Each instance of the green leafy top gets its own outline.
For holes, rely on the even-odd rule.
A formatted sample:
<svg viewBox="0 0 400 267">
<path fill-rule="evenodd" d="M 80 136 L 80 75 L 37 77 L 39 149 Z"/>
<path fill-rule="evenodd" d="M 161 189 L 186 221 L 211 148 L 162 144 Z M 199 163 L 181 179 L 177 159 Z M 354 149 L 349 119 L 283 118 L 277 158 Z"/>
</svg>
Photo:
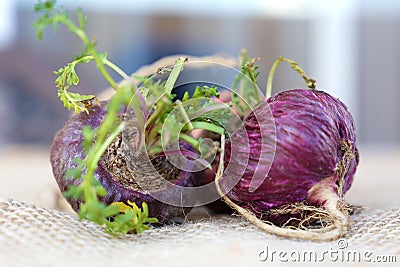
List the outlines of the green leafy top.
<svg viewBox="0 0 400 267">
<path fill-rule="evenodd" d="M 286 62 L 290 64 L 291 68 L 295 71 L 302 77 L 306 84 L 309 89 L 315 90 L 316 88 L 316 80 L 308 77 L 305 72 L 299 65 L 296 61 L 283 57 L 278 57 L 273 64 L 269 72 L 267 83 L 266 92 L 266 96 L 267 98 L 271 96 L 272 94 L 272 84 L 276 69 L 282 62 Z"/>
<path fill-rule="evenodd" d="M 213 87 L 196 88 L 194 95 L 190 98 L 187 93 L 182 101 L 176 100 L 172 92 L 173 87 L 187 60 L 186 58 L 179 58 L 172 69 L 165 68 L 161 70 L 170 73 L 167 81 L 154 81 L 154 75 L 146 78 L 133 76 L 143 84 L 138 90 L 132 82 L 132 78 L 116 65 L 107 59 L 107 53 L 96 51 L 96 41 L 88 36 L 85 30 L 87 18 L 79 8 L 77 12 L 77 22 L 76 24 L 67 11 L 61 8 L 56 10 L 56 0 L 38 1 L 34 10 L 44 13 L 34 23 L 39 40 L 43 38 L 43 31 L 48 26 L 52 26 L 55 30 L 60 24 L 65 26 L 83 42 L 83 51 L 65 66 L 55 71 L 59 99 L 68 110 L 72 109 L 77 113 L 84 112 L 89 113 L 88 106 L 100 104 L 95 95 L 82 95 L 76 92 L 70 92 L 71 88 L 79 83 L 79 78 L 76 72 L 76 65 L 94 62 L 103 77 L 116 92 L 108 103 L 106 116 L 100 126 L 95 129 L 87 126 L 82 129 L 83 139 L 82 144 L 86 157 L 82 159 L 75 159 L 77 167 L 68 171 L 67 175 L 71 178 L 82 178 L 82 183 L 77 186 L 71 186 L 65 196 L 84 200 L 78 213 L 80 218 L 84 218 L 106 226 L 106 231 L 112 233 L 140 232 L 148 228 L 147 224 L 158 221 L 153 218 L 148 218 L 147 206 L 144 202 L 141 209 L 133 203 L 113 203 L 107 206 L 98 199 L 108 193 L 94 177 L 100 159 L 108 147 L 123 130 L 123 126 L 118 117 L 118 112 L 124 106 L 132 106 L 135 112 L 138 125 L 145 137 L 145 143 L 141 145 L 151 156 L 161 152 L 164 145 L 177 140 L 183 140 L 189 143 L 201 153 L 200 140 L 189 136 L 193 129 L 200 128 L 215 132 L 220 134 L 224 132 L 224 127 L 228 120 L 229 113 L 224 105 L 214 103 L 209 97 L 218 97 L 218 91 Z M 111 77 L 109 70 L 119 74 L 127 83 L 118 83 Z M 179 132 L 175 131 L 178 124 L 183 129 Z M 202 114 L 197 114 L 199 108 L 204 110 Z"/>
<path fill-rule="evenodd" d="M 257 57 L 253 58 L 249 58 L 246 50 L 242 50 L 240 57 L 241 65 L 241 73 L 236 76 L 232 87 L 233 91 L 232 96 L 232 104 L 242 115 L 247 114 L 251 111 L 254 106 L 272 96 L 272 83 L 277 67 L 283 62 L 289 63 L 291 68 L 301 76 L 309 89 L 316 89 L 316 80 L 307 76 L 305 72 L 296 61 L 283 57 L 278 57 L 273 64 L 269 72 L 265 97 L 263 97 L 262 93 L 258 86 L 259 67 L 254 64 L 261 59 Z"/>
<path fill-rule="evenodd" d="M 182 101 L 185 104 L 188 115 L 195 125 L 202 125 L 196 122 L 210 122 L 214 126 L 220 126 L 211 131 L 220 134 L 226 134 L 225 127 L 228 123 L 229 118 L 231 117 L 231 113 L 228 105 L 217 102 L 216 100 L 221 95 L 215 86 L 210 87 L 206 86 L 197 86 L 191 98 L 188 92 L 185 92 Z"/>
<path fill-rule="evenodd" d="M 256 62 L 260 60 L 260 58 L 248 58 L 246 50 L 242 50 L 240 57 L 241 65 L 241 73 L 238 74 L 235 79 L 232 88 L 233 89 L 232 100 L 234 107 L 242 114 L 247 114 L 251 109 L 253 107 L 264 99 L 262 93 L 259 88 L 257 79 L 259 75 L 258 66 L 255 65 Z"/>
</svg>

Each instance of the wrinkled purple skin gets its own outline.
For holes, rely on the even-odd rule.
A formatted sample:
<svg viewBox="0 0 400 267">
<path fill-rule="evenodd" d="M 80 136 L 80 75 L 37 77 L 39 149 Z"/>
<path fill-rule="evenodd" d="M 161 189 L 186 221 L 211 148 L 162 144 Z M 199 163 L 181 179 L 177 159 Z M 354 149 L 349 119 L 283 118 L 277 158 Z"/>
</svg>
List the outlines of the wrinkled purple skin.
<svg viewBox="0 0 400 267">
<path fill-rule="evenodd" d="M 341 145 L 341 140 L 348 141 L 353 144 L 352 151 L 356 156 L 351 160 L 344 178 L 343 194 L 350 188 L 359 159 L 356 144 L 356 136 L 353 119 L 347 108 L 342 102 L 326 93 L 321 91 L 301 89 L 295 89 L 282 92 L 268 99 L 254 108 L 253 112 L 244 118 L 245 130 L 242 128 L 233 134 L 227 142 L 225 160 L 225 167 L 230 163 L 233 172 L 245 169 L 244 173 L 237 184 L 227 195 L 231 199 L 240 205 L 259 215 L 271 209 L 285 204 L 289 204 L 307 200 L 307 194 L 311 187 L 325 178 L 336 175 L 335 168 L 342 158 Z M 254 114 L 267 109 L 268 105 L 272 113 L 276 127 L 276 149 L 271 168 L 266 178 L 254 192 L 249 192 L 249 185 L 259 160 L 264 161 L 263 157 L 270 157 L 270 154 L 260 155 L 260 149 L 261 137 L 259 124 L 266 124 L 270 122 L 261 116 L 258 123 Z M 248 165 L 244 164 L 243 157 L 249 156 L 240 149 L 231 150 L 234 143 L 236 148 L 245 146 L 245 140 L 243 136 L 247 133 L 249 137 L 250 149 Z M 264 168 L 263 173 L 268 173 L 268 166 L 261 165 L 257 168 Z M 229 173 L 224 173 L 222 181 L 229 179 Z M 322 199 L 319 203 L 307 203 L 313 205 L 318 205 L 324 202 Z M 274 127 L 266 127 L 272 131 Z M 274 149 L 270 145 L 268 149 Z"/>
<path fill-rule="evenodd" d="M 66 191 L 69 185 L 79 185 L 82 179 L 66 179 L 66 174 L 67 170 L 75 167 L 74 158 L 83 158 L 84 156 L 81 144 L 83 138 L 82 133 L 82 129 L 86 124 L 96 129 L 101 124 L 106 114 L 104 107 L 106 103 L 102 102 L 102 107 L 95 106 L 89 109 L 89 115 L 83 112 L 72 116 L 60 130 L 56 134 L 51 147 L 50 159 L 54 176 L 62 192 Z M 128 200 L 137 204 L 141 207 L 141 202 L 147 202 L 149 209 L 149 216 L 158 218 L 160 224 L 175 222 L 182 222 L 185 214 L 191 209 L 168 205 L 160 202 L 149 195 L 124 186 L 119 183 L 114 179 L 112 175 L 105 167 L 101 160 L 95 173 L 95 177 L 106 190 L 109 193 L 101 200 L 108 204 L 115 202 L 122 202 L 127 203 Z M 195 175 L 188 172 L 182 171 L 180 177 L 177 177 L 172 183 L 182 186 L 189 187 L 195 185 Z M 67 198 L 68 202 L 75 211 L 78 211 L 82 200 Z M 167 191 L 164 195 L 168 195 Z"/>
</svg>

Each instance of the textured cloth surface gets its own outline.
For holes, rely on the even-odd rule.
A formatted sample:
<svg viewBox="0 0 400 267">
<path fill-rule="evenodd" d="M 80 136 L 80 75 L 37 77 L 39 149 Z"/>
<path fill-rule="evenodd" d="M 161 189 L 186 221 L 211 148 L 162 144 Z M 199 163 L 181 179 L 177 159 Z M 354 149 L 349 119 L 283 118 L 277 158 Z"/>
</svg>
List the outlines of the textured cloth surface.
<svg viewBox="0 0 400 267">
<path fill-rule="evenodd" d="M 179 225 L 154 228 L 139 235 L 131 235 L 120 237 L 114 237 L 105 233 L 102 228 L 90 222 L 77 220 L 75 216 L 10 200 L 0 200 L 0 266 L 106 266 L 110 264 L 121 266 L 246 266 L 282 263 L 277 258 L 261 261 L 265 255 L 259 253 L 268 246 L 269 252 L 282 250 L 290 252 L 314 251 L 320 260 L 324 251 L 355 251 L 361 254 L 372 253 L 368 259 L 361 259 L 360 263 L 344 262 L 351 265 L 363 265 L 369 259 L 374 260 L 376 256 L 394 256 L 400 261 L 400 208 L 372 209 L 365 209 L 352 216 L 352 230 L 348 236 L 338 241 L 326 242 L 314 242 L 277 237 L 263 232 L 245 220 L 235 216 L 222 216 L 206 218 Z M 322 261 L 328 265 L 333 264 L 335 258 Z"/>
</svg>

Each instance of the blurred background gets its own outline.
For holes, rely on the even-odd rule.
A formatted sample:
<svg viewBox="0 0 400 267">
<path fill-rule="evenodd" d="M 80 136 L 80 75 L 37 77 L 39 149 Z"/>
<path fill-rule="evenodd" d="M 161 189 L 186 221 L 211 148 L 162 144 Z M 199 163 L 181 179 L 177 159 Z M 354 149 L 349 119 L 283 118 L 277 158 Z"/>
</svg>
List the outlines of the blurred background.
<svg viewBox="0 0 400 267">
<path fill-rule="evenodd" d="M 159 0 L 136 1 L 132 0 L 102 0 L 90 1 L 66 0 L 58 2 L 73 13 L 79 5 L 89 17 L 87 28 L 89 33 L 97 37 L 99 50 L 108 52 L 109 58 L 129 73 L 164 56 L 180 53 L 199 56 L 218 53 L 237 56 L 242 48 L 247 48 L 250 56 L 262 57 L 260 81 L 264 88 L 269 68 L 278 56 L 284 56 L 298 61 L 310 76 L 318 80 L 317 86 L 346 102 L 355 118 L 363 164 L 377 164 L 374 170 L 378 177 L 382 169 L 387 170 L 399 165 L 400 129 L 400 89 L 400 0 L 339 0 L 335 1 L 313 0 L 206 0 L 199 1 Z M 53 71 L 64 65 L 80 52 L 82 47 L 80 41 L 62 27 L 55 33 L 48 28 L 41 43 L 37 39 L 31 23 L 39 16 L 32 11 L 35 1 L 23 0 L 0 0 L 0 152 L 10 147 L 17 146 L 28 152 L 28 147 L 42 147 L 47 151 L 57 130 L 62 126 L 69 115 L 57 98 Z M 98 93 L 108 88 L 91 63 L 78 68 L 81 79 L 78 91 L 88 93 Z M 284 63 L 279 69 L 274 84 L 274 92 L 297 87 L 304 87 L 304 82 Z M 390 180 L 399 174 L 393 170 Z M 3 159 L 8 158 L 8 154 L 3 154 Z M 48 156 L 45 152 L 43 157 L 47 160 Z M 24 156 L 16 153 L 16 157 Z M 5 171 L 0 167 L 0 173 Z"/>
<path fill-rule="evenodd" d="M 58 2 L 73 13 L 79 5 L 89 17 L 88 32 L 97 37 L 99 51 L 108 51 L 109 58 L 119 65 L 128 73 L 132 73 L 142 65 L 149 64 L 164 56 L 180 53 L 200 56 L 219 53 L 237 56 L 242 48 L 247 48 L 250 56 L 262 57 L 260 79 L 262 88 L 265 84 L 268 69 L 278 56 L 284 56 L 298 61 L 310 76 L 317 79 L 319 87 L 340 98 L 348 105 L 356 120 L 360 144 L 365 145 L 391 146 L 400 144 L 400 104 L 398 106 L 400 77 L 400 2 L 395 0 L 334 1 L 308 0 L 241 0 L 233 1 L 221 0 L 185 1 L 171 0 L 167 1 L 155 0 L 140 1 L 122 0 L 81 1 L 70 0 Z M 19 0 L 0 0 L 0 149 L 11 144 L 30 144 L 48 146 L 56 130 L 61 127 L 68 115 L 56 97 L 53 71 L 64 65 L 82 50 L 80 41 L 61 26 L 56 34 L 49 29 L 45 33 L 43 42 L 38 41 L 31 24 L 39 16 L 32 11 L 35 1 Z M 81 82 L 78 90 L 90 93 L 98 93 L 107 87 L 92 64 L 79 67 Z M 285 64 L 279 68 L 274 88 L 275 92 L 295 87 L 304 87 L 302 80 Z"/>
</svg>

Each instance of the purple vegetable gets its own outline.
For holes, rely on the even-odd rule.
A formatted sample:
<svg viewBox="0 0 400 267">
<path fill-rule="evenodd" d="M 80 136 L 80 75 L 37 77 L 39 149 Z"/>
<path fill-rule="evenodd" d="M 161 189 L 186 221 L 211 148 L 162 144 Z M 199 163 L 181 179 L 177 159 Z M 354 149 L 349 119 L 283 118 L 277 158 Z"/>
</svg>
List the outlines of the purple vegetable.
<svg viewBox="0 0 400 267">
<path fill-rule="evenodd" d="M 245 117 L 244 126 L 234 133 L 227 142 L 224 161 L 225 170 L 219 182 L 229 204 L 249 215 L 255 220 L 262 219 L 280 226 L 296 226 L 303 229 L 306 225 L 314 228 L 316 223 L 327 223 L 314 218 L 316 214 L 327 220 L 331 218 L 332 222 L 325 232 L 316 234 L 309 230 L 311 239 L 331 239 L 344 234 L 347 228 L 348 207 L 343 200 L 343 195 L 350 188 L 359 159 L 353 119 L 344 103 L 324 92 L 315 90 L 296 89 L 282 92 L 268 99 L 254 108 L 253 112 Z M 281 231 L 276 227 L 270 231 L 278 234 L 299 237 L 305 236 L 291 233 L 295 230 L 281 227 Z M 232 180 L 239 182 L 227 193 Z M 333 226 L 337 228 L 333 234 Z M 272 228 L 264 224 L 265 228 Z"/>
<path fill-rule="evenodd" d="M 170 164 L 162 154 L 151 158 L 151 162 L 147 160 L 147 155 L 143 152 L 132 151 L 138 141 L 136 128 L 125 128 L 124 133 L 124 138 L 118 137 L 110 146 L 99 162 L 98 167 L 95 173 L 95 177 L 106 190 L 108 193 L 102 200 L 107 204 L 114 202 L 122 202 L 127 203 L 128 200 L 139 205 L 143 202 L 147 203 L 149 207 L 149 216 L 158 218 L 160 224 L 163 224 L 174 221 L 182 221 L 189 208 L 173 206 L 163 203 L 153 198 L 149 193 L 168 195 L 168 192 L 164 192 L 158 188 L 157 180 L 152 171 L 151 163 L 161 176 L 173 184 L 187 187 L 195 185 L 195 175 L 189 172 L 180 170 Z M 69 119 L 64 126 L 56 135 L 51 148 L 51 156 L 50 158 L 54 176 L 62 192 L 66 191 L 69 185 L 80 185 L 81 179 L 67 179 L 67 170 L 72 169 L 77 166 L 74 159 L 84 157 L 83 149 L 81 143 L 83 139 L 82 130 L 85 125 L 89 125 L 93 128 L 97 128 L 102 122 L 106 114 L 106 103 L 102 102 L 100 107 L 95 105 L 89 109 L 89 115 L 85 113 L 76 114 Z M 79 210 L 82 200 L 68 198 L 67 200 L 75 211 Z M 140 179 L 146 183 L 146 187 L 152 188 L 152 192 L 144 192 L 136 182 L 136 179 Z M 130 142 L 129 146 L 124 142 Z"/>
</svg>

